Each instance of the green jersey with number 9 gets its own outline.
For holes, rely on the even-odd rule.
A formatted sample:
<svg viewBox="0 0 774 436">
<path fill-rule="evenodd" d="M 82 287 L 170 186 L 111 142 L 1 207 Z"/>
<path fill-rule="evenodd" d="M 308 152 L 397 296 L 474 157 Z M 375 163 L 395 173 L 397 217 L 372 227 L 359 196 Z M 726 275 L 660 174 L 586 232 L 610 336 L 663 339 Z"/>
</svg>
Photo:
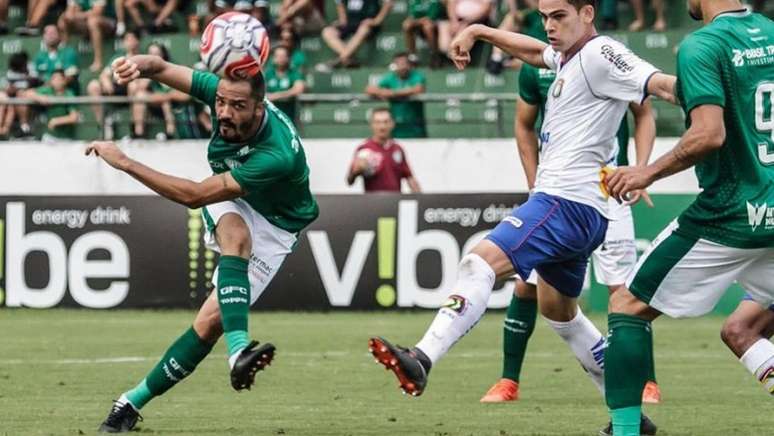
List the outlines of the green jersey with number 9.
<svg viewBox="0 0 774 436">
<path fill-rule="evenodd" d="M 677 63 L 678 95 L 690 125 L 690 112 L 700 105 L 715 105 L 723 107 L 726 138 L 722 147 L 707 156 L 697 164 L 695 170 L 702 191 L 694 202 L 679 218 L 679 232 L 693 238 L 701 238 L 730 247 L 743 248 L 774 247 L 774 22 L 761 15 L 742 10 L 720 14 L 710 24 L 688 36 L 680 46 Z"/>
<path fill-rule="evenodd" d="M 262 125 L 254 136 L 243 143 L 230 143 L 220 137 L 215 107 L 215 100 L 219 77 L 209 72 L 194 71 L 190 94 L 211 107 L 213 131 L 208 147 L 207 157 L 212 171 L 217 174 L 229 172 L 247 193 L 241 198 L 273 225 L 293 233 L 300 231 L 319 215 L 318 205 L 309 188 L 309 171 L 301 142 L 291 121 L 269 101 L 265 101 L 265 110 Z"/>
</svg>

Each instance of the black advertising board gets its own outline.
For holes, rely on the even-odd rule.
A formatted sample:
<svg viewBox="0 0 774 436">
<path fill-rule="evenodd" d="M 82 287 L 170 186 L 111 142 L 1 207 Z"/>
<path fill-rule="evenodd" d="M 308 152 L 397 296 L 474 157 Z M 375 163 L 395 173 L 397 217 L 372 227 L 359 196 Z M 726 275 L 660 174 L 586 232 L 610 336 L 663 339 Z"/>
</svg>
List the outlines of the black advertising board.
<svg viewBox="0 0 774 436">
<path fill-rule="evenodd" d="M 198 307 L 211 289 L 210 280 L 218 258 L 202 244 L 203 225 L 200 214 L 158 197 L 148 196 L 28 196 L 0 198 L 0 300 L 5 307 L 176 308 Z M 253 309 L 295 310 L 425 308 L 438 308 L 450 290 L 462 254 L 511 211 L 513 206 L 526 200 L 525 194 L 478 194 L 408 195 L 376 194 L 368 195 L 319 195 L 321 215 L 302 235 L 294 252 L 289 257 Z M 507 287 L 495 292 L 507 304 L 510 292 Z M 500 306 L 494 296 L 489 305 Z"/>
</svg>

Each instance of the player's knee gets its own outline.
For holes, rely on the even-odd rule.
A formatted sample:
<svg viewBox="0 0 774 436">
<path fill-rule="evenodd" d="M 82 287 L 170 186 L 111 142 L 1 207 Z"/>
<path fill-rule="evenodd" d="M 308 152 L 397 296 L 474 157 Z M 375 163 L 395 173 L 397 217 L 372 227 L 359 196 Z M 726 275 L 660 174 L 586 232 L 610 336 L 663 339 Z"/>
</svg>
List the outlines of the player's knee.
<svg viewBox="0 0 774 436">
<path fill-rule="evenodd" d="M 742 320 L 735 318 L 733 316 L 727 319 L 722 328 L 720 334 L 722 340 L 727 346 L 733 350 L 740 350 L 744 348 L 744 344 L 749 341 L 749 336 L 754 335 L 751 331 L 751 326 Z"/>
<path fill-rule="evenodd" d="M 216 237 L 222 254 L 248 258 L 251 252 L 252 242 L 250 232 L 247 226 L 239 215 L 232 214 L 228 214 L 221 219 L 216 228 Z"/>
<path fill-rule="evenodd" d="M 491 266 L 482 258 L 475 254 L 467 254 L 461 259 L 458 269 L 458 276 L 457 285 L 458 289 L 457 293 L 464 294 L 469 298 L 474 298 L 477 300 L 482 300 L 484 305 L 488 301 L 495 279 L 495 274 Z"/>
<path fill-rule="evenodd" d="M 535 286 L 521 280 L 517 280 L 514 289 L 514 295 L 521 299 L 530 299 L 534 300 L 537 299 L 537 292 Z"/>
</svg>

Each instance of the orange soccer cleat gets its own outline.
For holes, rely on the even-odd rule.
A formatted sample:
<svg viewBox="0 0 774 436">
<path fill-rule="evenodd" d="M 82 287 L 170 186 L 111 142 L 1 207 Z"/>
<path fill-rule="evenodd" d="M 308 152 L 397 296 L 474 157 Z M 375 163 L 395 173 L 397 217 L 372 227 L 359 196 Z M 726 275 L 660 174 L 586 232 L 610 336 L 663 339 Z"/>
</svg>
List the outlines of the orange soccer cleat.
<svg viewBox="0 0 774 436">
<path fill-rule="evenodd" d="M 484 396 L 480 400 L 481 403 L 498 403 L 518 400 L 519 396 L 519 384 L 513 380 L 502 378 L 490 388 Z"/>
<path fill-rule="evenodd" d="M 645 386 L 643 391 L 642 400 L 643 403 L 652 404 L 659 404 L 661 401 L 661 395 L 659 387 L 656 382 L 652 381 L 648 381 Z"/>
</svg>

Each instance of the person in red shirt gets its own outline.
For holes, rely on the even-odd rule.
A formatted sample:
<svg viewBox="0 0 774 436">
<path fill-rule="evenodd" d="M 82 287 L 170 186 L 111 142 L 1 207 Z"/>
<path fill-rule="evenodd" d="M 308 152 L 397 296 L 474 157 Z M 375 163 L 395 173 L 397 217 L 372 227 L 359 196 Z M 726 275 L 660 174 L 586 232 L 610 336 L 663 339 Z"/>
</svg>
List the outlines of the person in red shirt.
<svg viewBox="0 0 774 436">
<path fill-rule="evenodd" d="M 373 135 L 357 148 L 347 178 L 348 185 L 352 185 L 359 175 L 363 177 L 366 192 L 401 192 L 401 179 L 406 179 L 412 193 L 420 193 L 420 187 L 413 175 L 406 158 L 404 150 L 392 138 L 392 131 L 395 125 L 388 108 L 379 108 L 373 110 L 370 117 L 370 125 Z"/>
</svg>

